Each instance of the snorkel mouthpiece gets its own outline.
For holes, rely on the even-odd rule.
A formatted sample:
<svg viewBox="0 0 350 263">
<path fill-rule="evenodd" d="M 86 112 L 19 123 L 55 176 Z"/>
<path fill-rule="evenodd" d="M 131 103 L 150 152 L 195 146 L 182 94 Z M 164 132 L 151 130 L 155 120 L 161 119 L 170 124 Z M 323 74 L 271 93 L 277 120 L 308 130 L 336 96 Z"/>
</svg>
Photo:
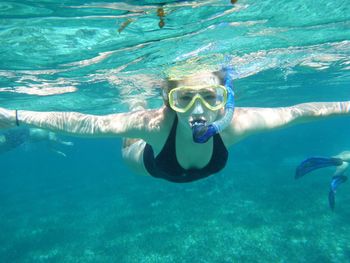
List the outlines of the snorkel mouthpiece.
<svg viewBox="0 0 350 263">
<path fill-rule="evenodd" d="M 200 121 L 195 121 L 191 124 L 192 130 L 192 134 L 194 142 L 199 143 L 204 143 L 209 140 L 209 138 L 213 136 L 216 132 L 214 127 L 211 125 L 206 125 L 206 121 L 202 120 L 198 120 Z"/>
<path fill-rule="evenodd" d="M 206 121 L 205 120 L 201 120 L 202 119 L 198 120 L 194 120 L 190 122 L 191 126 L 192 130 L 193 129 L 200 126 L 204 126 L 206 125 Z"/>
<path fill-rule="evenodd" d="M 194 142 L 199 143 L 204 143 L 208 141 L 211 137 L 225 129 L 231 122 L 233 116 L 235 104 L 234 103 L 233 81 L 232 77 L 233 73 L 233 68 L 230 66 L 226 67 L 222 67 L 225 73 L 224 83 L 227 90 L 228 96 L 227 101 L 225 107 L 225 112 L 224 116 L 220 119 L 211 124 L 207 125 L 205 121 L 202 120 L 198 121 L 194 121 L 192 124 L 192 133 Z"/>
</svg>

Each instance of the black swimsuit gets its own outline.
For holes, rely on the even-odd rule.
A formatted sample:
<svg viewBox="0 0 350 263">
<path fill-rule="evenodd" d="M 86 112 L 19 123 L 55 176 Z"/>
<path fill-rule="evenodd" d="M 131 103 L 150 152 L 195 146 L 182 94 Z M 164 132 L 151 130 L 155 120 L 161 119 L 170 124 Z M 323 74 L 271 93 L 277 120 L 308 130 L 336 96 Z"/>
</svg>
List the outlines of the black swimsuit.
<svg viewBox="0 0 350 263">
<path fill-rule="evenodd" d="M 185 169 L 178 163 L 176 156 L 175 140 L 176 142 L 176 129 L 178 121 L 177 116 L 176 116 L 171 130 L 166 142 L 161 151 L 155 159 L 152 145 L 146 144 L 143 155 L 143 159 L 145 167 L 149 174 L 155 177 L 164 179 L 172 182 L 181 183 L 191 182 L 197 180 L 207 177 L 222 170 L 225 166 L 228 158 L 228 152 L 219 134 L 214 135 L 213 140 L 214 138 L 213 152 L 210 161 L 205 167 L 198 169 L 195 168 Z"/>
</svg>

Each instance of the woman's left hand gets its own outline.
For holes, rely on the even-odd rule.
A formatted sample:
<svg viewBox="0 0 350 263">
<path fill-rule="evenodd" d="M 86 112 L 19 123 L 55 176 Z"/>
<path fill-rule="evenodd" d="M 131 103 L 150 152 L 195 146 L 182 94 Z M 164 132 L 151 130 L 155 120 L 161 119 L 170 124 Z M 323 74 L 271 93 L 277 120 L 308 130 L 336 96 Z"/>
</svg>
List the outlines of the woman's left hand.
<svg viewBox="0 0 350 263">
<path fill-rule="evenodd" d="M 0 107 L 0 129 L 4 129 L 11 128 L 16 126 L 16 114 L 15 110 L 10 110 L 3 108 Z"/>
</svg>

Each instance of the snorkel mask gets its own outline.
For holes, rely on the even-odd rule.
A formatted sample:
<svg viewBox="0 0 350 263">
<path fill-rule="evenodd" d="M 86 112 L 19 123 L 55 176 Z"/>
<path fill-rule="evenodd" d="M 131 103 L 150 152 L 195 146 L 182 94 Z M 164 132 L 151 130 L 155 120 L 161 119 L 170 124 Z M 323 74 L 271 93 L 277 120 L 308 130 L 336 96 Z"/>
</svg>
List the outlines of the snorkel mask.
<svg viewBox="0 0 350 263">
<path fill-rule="evenodd" d="M 225 111 L 224 116 L 220 119 L 208 125 L 206 122 L 202 121 L 194 122 L 192 125 L 192 133 L 194 142 L 199 143 L 204 143 L 208 141 L 211 137 L 225 129 L 231 122 L 233 116 L 235 104 L 234 103 L 233 81 L 232 77 L 233 73 L 233 68 L 229 66 L 230 67 L 224 67 L 223 69 L 225 73 L 224 82 L 225 87 L 227 91 L 227 101 L 225 107 Z"/>
<path fill-rule="evenodd" d="M 169 104 L 172 109 L 178 112 L 182 113 L 186 112 L 195 105 L 196 101 L 199 100 L 208 110 L 214 111 L 218 110 L 222 108 L 226 105 L 227 99 L 227 90 L 224 86 L 220 85 L 210 86 L 206 87 L 200 86 L 182 86 L 175 88 L 170 91 L 168 96 L 169 100 Z"/>
</svg>

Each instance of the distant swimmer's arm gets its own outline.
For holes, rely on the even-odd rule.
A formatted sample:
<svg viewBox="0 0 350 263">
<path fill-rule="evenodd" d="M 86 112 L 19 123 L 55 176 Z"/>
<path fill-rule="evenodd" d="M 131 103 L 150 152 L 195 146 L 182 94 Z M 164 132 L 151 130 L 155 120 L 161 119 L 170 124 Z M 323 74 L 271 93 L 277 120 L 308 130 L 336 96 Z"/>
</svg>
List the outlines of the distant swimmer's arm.
<svg viewBox="0 0 350 263">
<path fill-rule="evenodd" d="M 156 114 L 160 114 L 155 110 L 138 111 L 127 113 L 122 113 L 105 115 L 101 116 L 97 115 L 84 114 L 76 112 L 37 112 L 20 110 L 18 113 L 18 121 L 20 126 L 25 125 L 46 129 L 56 132 L 60 132 L 67 133 L 71 135 L 82 136 L 97 136 L 106 137 L 110 136 L 143 138 L 147 137 L 147 132 L 152 129 L 152 120 Z"/>
<path fill-rule="evenodd" d="M 320 102 L 299 104 L 290 107 L 270 108 L 237 108 L 231 127 L 231 131 L 235 134 L 244 136 L 252 133 L 286 127 L 292 125 L 308 122 L 334 116 L 350 116 L 350 101 L 345 102 Z"/>
</svg>

